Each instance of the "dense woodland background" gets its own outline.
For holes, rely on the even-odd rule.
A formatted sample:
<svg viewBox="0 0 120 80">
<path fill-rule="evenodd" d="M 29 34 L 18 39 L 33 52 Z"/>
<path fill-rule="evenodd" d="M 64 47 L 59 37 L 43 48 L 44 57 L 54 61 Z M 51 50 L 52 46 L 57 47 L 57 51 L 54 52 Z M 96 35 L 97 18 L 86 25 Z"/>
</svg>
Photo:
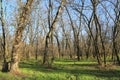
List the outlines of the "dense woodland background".
<svg viewBox="0 0 120 80">
<path fill-rule="evenodd" d="M 37 61 L 42 64 L 50 67 L 53 63 L 54 65 L 54 60 L 69 59 L 69 60 L 78 61 L 85 60 L 85 61 L 89 60 L 93 60 L 95 62 L 100 66 L 106 67 L 109 64 L 116 65 L 120 65 L 120 57 L 119 59 L 120 53 L 120 0 L 0 0 L 1 1 L 0 8 L 1 6 L 0 12 L 1 16 L 0 17 L 1 22 L 0 23 L 0 60 L 2 68 L 0 69 L 4 72 L 8 72 L 9 71 L 15 73 L 19 73 L 19 63 L 26 60 L 28 61 L 32 59 L 36 60 Z"/>
</svg>

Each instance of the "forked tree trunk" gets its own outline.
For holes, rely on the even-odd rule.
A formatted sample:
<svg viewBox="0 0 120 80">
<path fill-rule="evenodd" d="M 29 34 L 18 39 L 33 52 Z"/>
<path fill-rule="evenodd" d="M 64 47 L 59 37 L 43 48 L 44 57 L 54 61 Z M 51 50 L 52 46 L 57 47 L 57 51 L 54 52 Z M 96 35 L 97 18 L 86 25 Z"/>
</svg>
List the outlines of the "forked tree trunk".
<svg viewBox="0 0 120 80">
<path fill-rule="evenodd" d="M 48 62 L 48 54 L 47 56 L 48 52 L 49 44 L 50 43 L 49 40 L 56 26 L 56 23 L 58 19 L 58 17 L 60 14 L 62 10 L 62 6 L 64 5 L 66 0 L 62 0 L 60 6 L 58 8 L 57 12 L 55 16 L 55 18 L 52 23 L 49 31 L 47 34 L 46 38 L 45 47 L 45 51 L 43 55 L 43 63 L 44 65 L 47 61 Z M 50 63 L 48 63 L 48 64 L 49 64 Z"/>
<path fill-rule="evenodd" d="M 77 54 L 77 60 L 80 61 L 80 52 L 79 39 L 79 34 L 78 36 L 77 31 L 73 23 L 72 19 L 70 15 L 70 13 L 66 6 L 65 6 L 68 16 L 70 20 L 71 26 L 73 31 L 74 37 L 74 52 L 78 53 Z"/>
<path fill-rule="evenodd" d="M 99 29 L 100 26 L 98 25 L 96 12 L 97 2 L 97 0 L 91 0 L 93 8 L 93 17 L 96 30 L 96 35 L 94 40 L 95 40 L 94 44 L 95 48 L 95 51 L 97 59 L 99 65 L 102 65 L 102 63 L 99 51 L 98 43 Z M 103 46 L 102 45 L 102 47 L 103 47 Z"/>
<path fill-rule="evenodd" d="M 11 67 L 10 71 L 14 73 L 18 73 L 19 71 L 19 64 L 18 66 L 20 59 L 20 55 L 19 57 L 20 53 L 20 48 L 22 45 L 21 46 L 22 40 L 22 34 L 26 26 L 27 21 L 28 17 L 28 16 L 30 13 L 30 8 L 32 4 L 32 2 L 35 0 L 27 0 L 27 2 L 23 9 L 21 14 L 20 15 L 20 16 L 17 29 L 15 35 L 14 44 L 13 45 L 11 57 Z"/>
</svg>

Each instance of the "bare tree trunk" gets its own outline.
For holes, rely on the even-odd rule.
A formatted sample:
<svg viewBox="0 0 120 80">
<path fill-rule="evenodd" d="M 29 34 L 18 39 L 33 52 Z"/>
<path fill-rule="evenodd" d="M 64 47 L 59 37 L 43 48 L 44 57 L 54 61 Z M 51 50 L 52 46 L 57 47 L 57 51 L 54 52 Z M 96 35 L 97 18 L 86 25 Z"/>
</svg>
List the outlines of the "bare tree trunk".
<svg viewBox="0 0 120 80">
<path fill-rule="evenodd" d="M 56 31 L 56 35 L 54 35 L 57 41 L 58 51 L 58 58 L 60 58 L 61 48 L 60 49 L 60 44 L 57 33 Z"/>
<path fill-rule="evenodd" d="M 19 57 L 20 53 L 20 48 L 22 45 L 21 46 L 22 40 L 22 34 L 26 26 L 27 20 L 30 13 L 30 8 L 32 4 L 32 2 L 35 0 L 27 0 L 27 2 L 24 8 L 23 9 L 21 14 L 20 15 L 20 16 L 17 29 L 15 35 L 14 44 L 13 45 L 11 57 L 11 70 L 9 70 L 13 73 L 17 73 L 15 74 L 19 73 L 19 64 L 18 66 L 20 59 L 20 55 Z"/>
<path fill-rule="evenodd" d="M 69 36 L 70 33 L 65 31 L 64 26 L 65 28 L 64 23 L 61 15 L 61 24 L 60 22 L 62 29 L 62 30 L 66 40 L 64 41 L 66 41 L 66 45 L 65 49 L 68 50 L 68 48 L 70 52 L 69 53 L 70 58 L 72 58 L 71 49 L 69 39 L 70 41 Z"/>
<path fill-rule="evenodd" d="M 48 52 L 49 44 L 49 40 L 52 34 L 54 29 L 55 29 L 57 20 L 58 20 L 58 16 L 59 16 L 62 10 L 62 6 L 64 5 L 65 1 L 66 0 L 62 0 L 60 6 L 58 8 L 57 12 L 55 16 L 55 18 L 52 23 L 49 31 L 47 34 L 45 44 L 45 51 L 43 57 L 43 63 L 44 65 L 47 61 L 48 62 L 47 58 L 48 54 L 47 56 Z"/>
<path fill-rule="evenodd" d="M 78 62 L 80 59 L 80 50 L 79 41 L 79 37 L 78 36 L 80 35 L 77 35 L 77 32 L 74 26 L 72 19 L 68 10 L 66 6 L 65 7 L 70 20 L 72 29 L 73 30 L 74 38 L 74 52 L 78 53 L 77 54 L 77 56 Z"/>
<path fill-rule="evenodd" d="M 1 0 L 1 16 L 2 30 L 2 34 L 3 40 L 2 41 L 3 55 L 3 59 L 2 72 L 8 72 L 9 71 L 8 68 L 8 62 L 6 60 L 6 42 L 5 29 L 5 22 L 4 18 L 3 14 L 4 16 L 3 11 L 3 1 Z"/>
<path fill-rule="evenodd" d="M 86 59 L 90 58 L 89 57 L 90 51 L 90 47 L 92 42 L 91 37 L 91 35 L 88 35 L 87 45 L 86 54 Z"/>
<path fill-rule="evenodd" d="M 95 17 L 96 24 L 98 24 L 99 29 L 99 33 L 102 46 L 102 52 L 104 55 L 104 66 L 106 66 L 106 56 L 105 47 L 102 35 L 101 26 L 98 20 L 97 15 Z"/>
<path fill-rule="evenodd" d="M 120 66 L 120 61 L 117 49 L 116 45 L 117 45 L 115 41 L 115 39 L 113 39 L 113 54 L 114 52 L 117 59 L 117 62 Z"/>
<path fill-rule="evenodd" d="M 38 60 L 38 40 L 37 38 L 36 46 L 35 57 L 36 60 Z"/>
<path fill-rule="evenodd" d="M 115 55 L 117 59 L 117 62 L 120 66 L 120 61 L 118 53 L 118 49 L 117 44 L 118 46 L 116 39 L 117 38 L 119 33 L 120 33 L 120 12 L 119 8 L 120 2 L 119 0 L 117 0 L 117 3 L 115 5 L 115 10 L 114 8 L 116 17 L 114 24 L 115 23 L 114 27 L 113 28 L 113 55 Z"/>
<path fill-rule="evenodd" d="M 118 64 L 120 65 L 120 61 L 117 49 L 118 49 L 117 46 L 116 41 L 117 33 L 116 35 L 117 31 L 117 27 L 116 23 L 113 31 L 113 53 L 112 53 L 114 57 L 114 53 L 117 59 Z"/>
<path fill-rule="evenodd" d="M 91 0 L 93 7 L 93 16 L 95 24 L 96 30 L 95 43 L 94 42 L 96 54 L 99 66 L 100 65 L 102 64 L 100 57 L 100 55 L 98 45 L 98 38 L 99 34 L 98 21 L 97 23 L 96 19 L 97 21 L 96 16 L 97 18 L 96 13 L 97 1 L 95 0 Z"/>
<path fill-rule="evenodd" d="M 49 4 L 48 15 L 48 22 L 49 28 L 50 30 L 52 19 L 52 9 L 53 11 L 52 6 L 52 2 L 53 1 L 49 0 Z M 51 50 L 52 54 L 52 60 L 54 60 L 54 56 L 53 45 L 53 33 L 52 31 L 50 38 L 51 49 L 52 51 Z"/>
</svg>

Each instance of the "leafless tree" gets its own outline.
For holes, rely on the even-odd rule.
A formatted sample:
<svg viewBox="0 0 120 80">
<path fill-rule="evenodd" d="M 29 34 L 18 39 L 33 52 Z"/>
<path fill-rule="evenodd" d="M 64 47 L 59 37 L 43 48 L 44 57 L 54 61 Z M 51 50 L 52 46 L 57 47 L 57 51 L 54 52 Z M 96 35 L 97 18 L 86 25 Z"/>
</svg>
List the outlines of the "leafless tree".
<svg viewBox="0 0 120 80">
<path fill-rule="evenodd" d="M 56 26 L 56 23 L 58 19 L 58 17 L 60 14 L 62 10 L 62 6 L 65 4 L 65 0 L 62 0 L 60 4 L 60 6 L 59 6 L 54 19 L 52 23 L 51 24 L 50 30 L 49 31 L 46 36 L 45 47 L 45 51 L 43 57 L 43 63 L 44 65 L 47 61 L 48 63 L 47 55 L 48 55 L 49 41 L 50 37 L 52 34 Z"/>
<path fill-rule="evenodd" d="M 29 17 L 30 12 L 30 8 L 34 0 L 28 0 L 24 7 L 23 8 L 22 13 L 20 15 L 17 29 L 15 35 L 14 42 L 12 50 L 11 59 L 11 67 L 10 71 L 14 73 L 18 73 L 19 71 L 19 65 L 18 65 L 20 60 L 19 57 L 20 53 L 19 55 L 20 51 L 20 48 L 22 45 L 21 46 L 22 42 L 22 34 L 24 29 L 25 29 L 28 17 Z"/>
</svg>

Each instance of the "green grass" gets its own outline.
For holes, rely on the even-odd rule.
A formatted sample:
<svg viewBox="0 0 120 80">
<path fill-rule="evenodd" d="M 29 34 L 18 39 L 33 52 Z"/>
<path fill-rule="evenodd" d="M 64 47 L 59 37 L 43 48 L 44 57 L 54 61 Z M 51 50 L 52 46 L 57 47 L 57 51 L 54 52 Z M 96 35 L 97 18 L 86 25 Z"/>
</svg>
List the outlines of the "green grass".
<svg viewBox="0 0 120 80">
<path fill-rule="evenodd" d="M 51 68 L 49 68 L 40 64 L 40 63 L 33 60 L 29 61 L 25 61 L 20 63 L 20 68 L 22 75 L 18 75 L 16 76 L 9 73 L 4 73 L 0 72 L 0 80 L 120 80 L 120 67 L 118 66 L 108 66 L 107 68 L 99 67 L 96 62 L 84 61 L 76 62 L 78 61 L 66 60 L 59 60 L 61 61 L 57 60 L 55 61 Z"/>
</svg>

